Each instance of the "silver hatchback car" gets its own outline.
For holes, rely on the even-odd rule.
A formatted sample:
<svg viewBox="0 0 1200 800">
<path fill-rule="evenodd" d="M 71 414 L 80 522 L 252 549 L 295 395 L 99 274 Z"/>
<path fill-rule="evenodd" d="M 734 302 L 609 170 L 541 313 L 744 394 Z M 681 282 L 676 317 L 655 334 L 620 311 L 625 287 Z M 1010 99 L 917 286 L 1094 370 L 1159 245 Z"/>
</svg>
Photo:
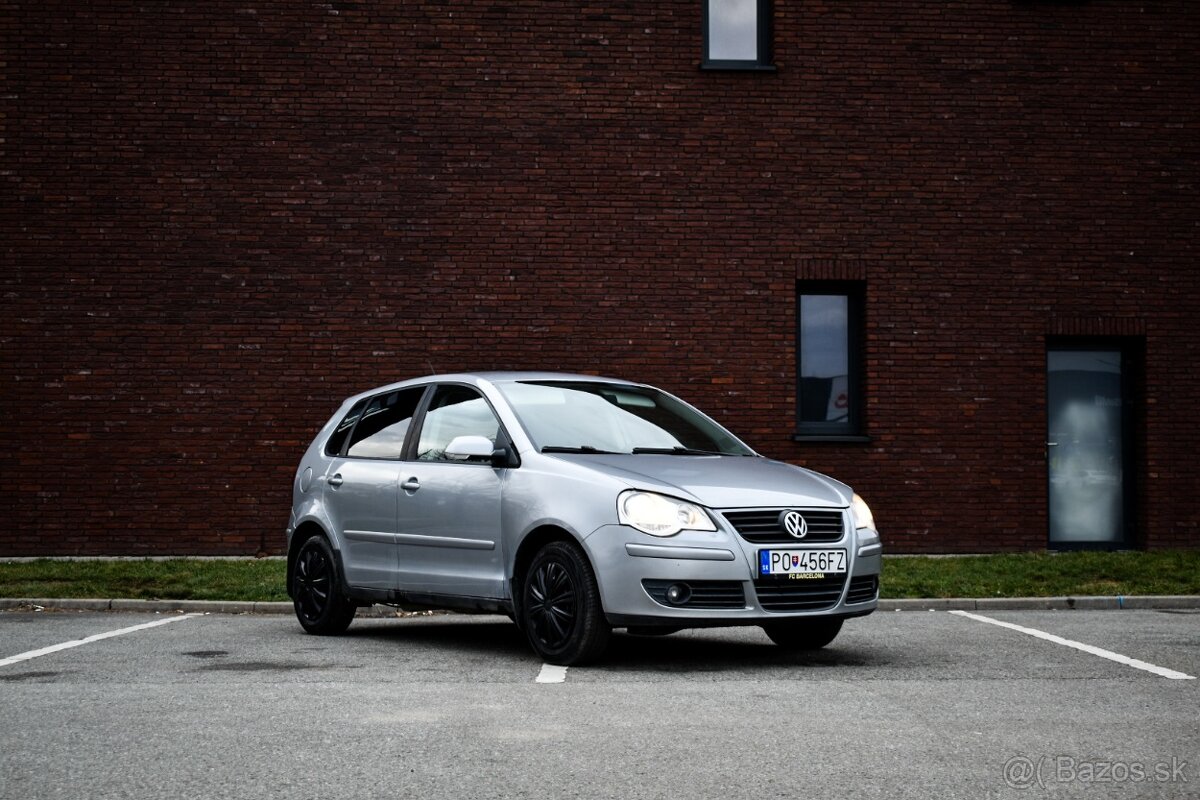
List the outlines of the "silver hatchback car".
<svg viewBox="0 0 1200 800">
<path fill-rule="evenodd" d="M 296 473 L 288 538 L 287 586 L 300 624 L 312 634 L 344 632 L 359 607 L 380 603 L 411 607 L 501 611 L 514 619 L 542 660 L 567 666 L 599 658 L 614 627 L 645 635 L 665 634 L 689 627 L 759 625 L 776 644 L 793 649 L 818 649 L 834 639 L 846 618 L 866 615 L 876 609 L 882 546 L 869 508 L 848 486 L 811 471 L 761 457 L 713 420 L 672 395 L 646 385 L 592 376 L 546 373 L 484 373 L 434 376 L 392 384 L 349 398 L 314 439 Z"/>
</svg>

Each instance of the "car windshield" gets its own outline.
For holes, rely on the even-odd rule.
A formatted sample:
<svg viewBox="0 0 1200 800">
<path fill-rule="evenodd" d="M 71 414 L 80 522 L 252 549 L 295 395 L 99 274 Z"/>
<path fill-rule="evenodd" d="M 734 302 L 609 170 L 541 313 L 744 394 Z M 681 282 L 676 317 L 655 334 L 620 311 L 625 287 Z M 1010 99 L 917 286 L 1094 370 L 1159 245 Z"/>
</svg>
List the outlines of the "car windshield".
<svg viewBox="0 0 1200 800">
<path fill-rule="evenodd" d="M 689 406 L 660 391 L 647 387 L 598 382 L 570 381 L 525 381 L 498 385 L 536 447 L 543 452 L 750 456 L 755 454 L 730 433 Z"/>
</svg>

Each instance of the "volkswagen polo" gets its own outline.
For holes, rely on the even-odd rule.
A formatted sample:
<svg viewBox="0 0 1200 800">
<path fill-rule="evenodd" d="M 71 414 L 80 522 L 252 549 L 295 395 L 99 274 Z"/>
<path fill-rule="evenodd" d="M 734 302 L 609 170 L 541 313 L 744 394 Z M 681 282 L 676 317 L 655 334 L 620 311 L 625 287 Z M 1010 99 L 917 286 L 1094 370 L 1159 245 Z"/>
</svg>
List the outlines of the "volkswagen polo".
<svg viewBox="0 0 1200 800">
<path fill-rule="evenodd" d="M 822 648 L 837 636 L 845 619 L 870 614 L 877 605 L 882 544 L 868 505 L 842 483 L 812 471 L 762 457 L 715 421 L 676 397 L 653 387 L 621 380 L 551 373 L 477 373 L 426 377 L 385 386 L 348 398 L 311 443 L 296 473 L 288 535 L 287 588 L 302 628 L 317 635 L 345 632 L 358 608 L 376 604 L 504 612 L 522 629 L 534 651 L 547 662 L 569 666 L 601 656 L 614 628 L 649 636 L 695 627 L 757 625 L 782 648 Z"/>
</svg>

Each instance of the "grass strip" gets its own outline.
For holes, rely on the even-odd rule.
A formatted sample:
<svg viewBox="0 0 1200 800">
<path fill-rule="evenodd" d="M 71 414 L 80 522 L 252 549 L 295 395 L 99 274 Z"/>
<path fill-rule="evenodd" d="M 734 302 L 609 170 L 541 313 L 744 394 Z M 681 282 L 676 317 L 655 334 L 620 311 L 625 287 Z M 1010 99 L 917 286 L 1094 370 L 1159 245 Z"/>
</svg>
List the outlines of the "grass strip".
<svg viewBox="0 0 1200 800">
<path fill-rule="evenodd" d="M 98 560 L 76 561 L 40 560 L 25 562 L 0 562 L 0 597 L 43 598 L 99 598 L 219 600 L 232 601 L 287 601 L 285 586 L 286 564 L 281 560 L 254 559 L 240 560 L 206 560 L 181 558 L 166 560 Z"/>
<path fill-rule="evenodd" d="M 963 557 L 924 557 L 900 556 L 885 558 L 882 577 L 882 596 L 888 598 L 950 598 L 1151 595 L 1200 595 L 1200 551 L 1104 552 L 1084 552 L 999 554 Z"/>
</svg>

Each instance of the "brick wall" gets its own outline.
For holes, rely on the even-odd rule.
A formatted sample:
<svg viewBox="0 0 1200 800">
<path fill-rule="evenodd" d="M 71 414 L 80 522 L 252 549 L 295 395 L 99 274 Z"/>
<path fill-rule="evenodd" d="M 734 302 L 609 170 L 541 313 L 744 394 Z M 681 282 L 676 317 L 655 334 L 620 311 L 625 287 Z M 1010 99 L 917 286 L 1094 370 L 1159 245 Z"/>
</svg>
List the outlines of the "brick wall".
<svg viewBox="0 0 1200 800">
<path fill-rule="evenodd" d="M 1015 0 L 776 3 L 774 74 L 700 72 L 701 0 L 582 4 L 480 1 L 340 3 L 83 3 L 0 3 L 2 293 L 0 555 L 115 553 L 248 553 L 280 550 L 294 467 L 308 441 L 346 394 L 406 376 L 474 368 L 543 368 L 606 373 L 660 384 L 712 413 L 765 454 L 831 472 L 871 500 L 892 551 L 1027 550 L 1046 546 L 1045 337 L 1068 334 L 1128 334 L 1144 340 L 1146 400 L 1142 416 L 1141 543 L 1151 547 L 1200 546 L 1200 435 L 1197 431 L 1197 167 L 1200 162 L 1200 19 L 1187 0 L 1149 4 Z M 867 280 L 868 445 L 793 442 L 795 281 L 806 277 Z"/>
</svg>

